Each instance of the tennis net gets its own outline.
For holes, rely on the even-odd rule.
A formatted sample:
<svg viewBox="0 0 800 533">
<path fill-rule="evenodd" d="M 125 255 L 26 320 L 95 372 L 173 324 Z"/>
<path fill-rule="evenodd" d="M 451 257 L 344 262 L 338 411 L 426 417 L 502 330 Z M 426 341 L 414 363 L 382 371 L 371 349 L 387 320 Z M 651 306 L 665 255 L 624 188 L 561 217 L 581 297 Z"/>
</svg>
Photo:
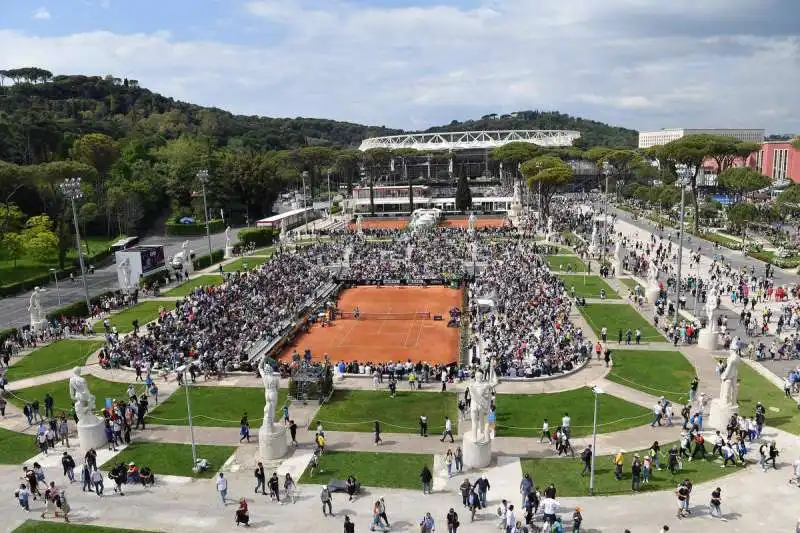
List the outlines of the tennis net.
<svg viewBox="0 0 800 533">
<path fill-rule="evenodd" d="M 416 312 L 394 313 L 377 313 L 373 312 L 369 313 L 360 312 L 357 317 L 354 312 L 339 312 L 338 317 L 342 319 L 376 320 L 404 320 L 427 319 L 431 319 L 431 312 Z"/>
</svg>

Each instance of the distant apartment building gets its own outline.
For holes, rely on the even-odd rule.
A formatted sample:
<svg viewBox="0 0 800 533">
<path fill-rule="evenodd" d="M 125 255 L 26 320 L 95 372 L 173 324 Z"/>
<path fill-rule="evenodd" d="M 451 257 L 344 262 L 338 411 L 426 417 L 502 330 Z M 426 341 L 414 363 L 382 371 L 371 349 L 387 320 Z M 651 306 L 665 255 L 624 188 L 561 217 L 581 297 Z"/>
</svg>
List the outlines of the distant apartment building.
<svg viewBox="0 0 800 533">
<path fill-rule="evenodd" d="M 662 145 L 689 135 L 698 135 L 703 134 L 733 137 L 740 141 L 755 142 L 761 143 L 765 139 L 765 129 L 697 129 L 675 128 L 648 132 L 640 132 L 638 146 L 640 149 L 649 148 L 653 146 Z"/>
<path fill-rule="evenodd" d="M 792 182 L 800 183 L 800 151 L 789 141 L 764 141 L 760 150 L 751 154 L 745 158 L 737 158 L 732 162 L 731 167 L 746 167 L 754 169 L 771 178 L 773 187 L 783 187 Z M 702 173 L 698 177 L 698 184 L 710 186 L 716 185 L 716 176 L 718 172 L 717 160 L 707 157 L 702 166 Z"/>
</svg>

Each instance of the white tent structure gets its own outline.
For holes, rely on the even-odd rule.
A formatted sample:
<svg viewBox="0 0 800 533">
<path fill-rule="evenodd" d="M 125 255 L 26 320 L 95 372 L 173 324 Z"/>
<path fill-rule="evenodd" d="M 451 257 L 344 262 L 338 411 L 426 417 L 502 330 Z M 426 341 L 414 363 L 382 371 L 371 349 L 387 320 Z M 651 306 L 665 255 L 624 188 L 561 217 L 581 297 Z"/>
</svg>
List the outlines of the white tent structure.
<svg viewBox="0 0 800 533">
<path fill-rule="evenodd" d="M 431 228 L 435 226 L 441 218 L 441 210 L 437 208 L 430 209 L 416 209 L 412 214 L 409 224 L 409 228 L 413 231 L 426 228 Z"/>
</svg>

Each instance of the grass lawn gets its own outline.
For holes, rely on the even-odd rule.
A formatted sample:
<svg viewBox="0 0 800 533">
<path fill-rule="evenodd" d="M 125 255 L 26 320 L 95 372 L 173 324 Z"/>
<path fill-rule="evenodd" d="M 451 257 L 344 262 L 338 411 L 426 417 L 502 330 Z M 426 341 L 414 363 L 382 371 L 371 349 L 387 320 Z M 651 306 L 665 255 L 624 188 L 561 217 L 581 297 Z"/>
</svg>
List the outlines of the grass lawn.
<svg viewBox="0 0 800 533">
<path fill-rule="evenodd" d="M 68 410 L 73 406 L 69 396 L 69 380 L 62 380 L 36 386 L 13 391 L 15 395 L 8 398 L 10 403 L 22 408 L 25 400 L 31 401 L 38 398 L 41 405 L 40 412 L 44 414 L 43 398 L 48 391 L 54 399 L 54 409 L 56 413 Z M 106 381 L 90 375 L 85 375 L 90 392 L 95 396 L 96 408 L 101 411 L 105 406 L 105 398 L 116 399 L 126 399 L 128 383 Z M 144 386 L 140 383 L 135 386 L 136 392 L 141 395 L 144 391 Z"/>
<path fill-rule="evenodd" d="M 270 258 L 265 256 L 247 256 L 247 267 L 244 266 L 244 258 L 239 258 L 224 266 L 223 269 L 226 272 L 233 272 L 252 269 L 265 263 Z"/>
<path fill-rule="evenodd" d="M 116 326 L 120 333 L 130 333 L 133 329 L 132 321 L 138 319 L 140 327 L 144 327 L 146 323 L 153 321 L 159 316 L 159 309 L 162 307 L 169 311 L 173 310 L 175 306 L 173 302 L 165 301 L 143 301 L 136 305 L 110 317 L 111 327 Z"/>
<path fill-rule="evenodd" d="M 61 340 L 35 350 L 24 356 L 9 368 L 6 375 L 8 382 L 70 369 L 76 366 L 82 366 L 93 352 L 103 346 L 103 341 Z"/>
<path fill-rule="evenodd" d="M 252 255 L 255 256 L 265 256 L 270 257 L 274 254 L 276 247 L 274 246 L 267 246 L 269 247 L 260 248 L 253 251 Z"/>
<path fill-rule="evenodd" d="M 497 436 L 528 437 L 540 437 L 543 419 L 548 418 L 552 433 L 558 427 L 565 412 L 570 414 L 572 435 L 578 437 L 591 434 L 594 410 L 594 394 L 588 387 L 552 394 L 500 394 L 496 396 Z M 605 433 L 623 430 L 642 425 L 648 421 L 650 410 L 610 395 L 600 395 L 598 409 L 598 433 Z"/>
<path fill-rule="evenodd" d="M 210 286 L 222 284 L 223 280 L 222 275 L 215 274 L 213 275 L 202 275 L 192 279 L 164 293 L 165 296 L 183 297 L 188 295 L 193 292 L 196 288 L 203 286 Z"/>
<path fill-rule="evenodd" d="M 424 464 L 433 472 L 433 456 L 425 454 L 397 453 L 359 452 L 349 451 L 345 452 L 330 451 L 324 453 L 320 461 L 319 468 L 312 477 L 309 470 L 304 471 L 299 481 L 300 483 L 321 485 L 326 484 L 332 479 L 345 479 L 352 474 L 365 487 L 376 487 L 414 489 L 421 489 L 420 473 Z"/>
<path fill-rule="evenodd" d="M 689 386 L 696 373 L 690 362 L 679 351 L 614 350 L 611 343 L 613 365 L 611 371 L 607 376 L 609 380 L 641 391 L 654 396 L 664 396 L 673 402 L 682 403 L 687 402 Z"/>
<path fill-rule="evenodd" d="M 72 524 L 73 523 L 56 522 L 33 520 L 28 520 L 12 532 L 14 533 L 140 533 L 145 530 L 123 529 L 99 526 Z"/>
<path fill-rule="evenodd" d="M 192 459 L 191 444 L 185 444 L 144 442 L 133 442 L 102 466 L 104 471 L 121 462 L 125 464 L 134 462 L 140 467 L 149 466 L 156 476 L 163 475 L 168 475 L 203 478 L 212 478 L 237 449 L 233 446 L 196 445 L 197 458 L 207 459 L 211 467 L 197 474 L 192 471 Z"/>
<path fill-rule="evenodd" d="M 35 443 L 34 436 L 7 430 L 0 427 L 0 464 L 7 464 L 14 465 L 21 464 L 38 454 L 39 450 Z"/>
<path fill-rule="evenodd" d="M 58 262 L 55 258 L 48 262 L 43 262 L 24 256 L 15 261 L 11 260 L 0 260 L 0 286 L 7 285 L 49 273 L 50 268 L 58 268 Z M 111 238 L 91 236 L 83 239 L 83 249 L 87 256 L 96 254 L 108 248 L 123 236 Z M 77 256 L 74 245 L 67 252 L 67 261 L 64 266 L 71 266 L 73 261 Z"/>
<path fill-rule="evenodd" d="M 641 287 L 641 286 L 635 279 L 631 278 L 618 278 L 619 281 L 628 288 L 632 291 L 637 287 Z"/>
<path fill-rule="evenodd" d="M 607 299 L 621 299 L 618 295 L 606 282 L 602 277 L 598 276 L 565 275 L 558 276 L 564 281 L 564 285 L 571 296 L 573 285 L 575 289 L 575 296 L 590 298 L 600 298 L 600 291 L 604 288 Z"/>
<path fill-rule="evenodd" d="M 242 414 L 247 411 L 252 427 L 259 427 L 262 419 L 265 402 L 265 397 L 263 388 L 243 387 L 189 387 L 193 425 L 209 427 L 238 427 Z M 188 425 L 185 391 L 180 390 L 149 412 L 148 417 L 152 422 L 167 425 Z M 278 404 L 276 411 L 276 419 L 282 419 L 281 409 L 287 399 L 287 389 L 279 389 Z"/>
<path fill-rule="evenodd" d="M 738 367 L 739 379 L 738 403 L 740 408 L 740 413 L 744 416 L 752 416 L 755 411 L 756 403 L 760 401 L 766 409 L 766 425 L 778 428 L 796 435 L 800 435 L 800 411 L 797 407 L 796 402 L 786 398 L 781 388 L 777 387 L 745 363 L 741 363 Z"/>
<path fill-rule="evenodd" d="M 576 272 L 586 272 L 586 265 L 578 257 L 570 255 L 549 255 L 544 258 L 552 271 L 558 271 L 565 272 L 569 270 Z"/>
<path fill-rule="evenodd" d="M 424 415 L 428 418 L 429 433 L 434 434 L 440 433 L 444 427 L 444 417 L 449 415 L 453 424 L 453 434 L 457 433 L 458 423 L 457 401 L 455 395 L 450 393 L 438 393 L 398 391 L 395 398 L 391 398 L 388 392 L 353 390 L 335 390 L 331 401 L 321 406 L 311 426 L 320 421 L 325 428 L 337 431 L 370 432 L 374 431 L 374 421 L 380 421 L 383 433 L 417 433 L 419 429 L 419 416 Z"/>
<path fill-rule="evenodd" d="M 634 333 L 638 327 L 642 333 L 642 341 L 651 342 L 667 342 L 661 333 L 630 305 L 624 304 L 597 304 L 593 303 L 579 309 L 596 335 L 600 336 L 601 328 L 605 326 L 608 330 L 609 339 L 616 339 L 620 328 L 625 332 L 629 327 Z"/>
<path fill-rule="evenodd" d="M 523 459 L 521 463 L 523 473 L 530 473 L 539 486 L 544 486 L 554 482 L 560 497 L 571 497 L 588 496 L 589 475 L 581 476 L 583 465 L 578 456 L 581 450 L 576 450 L 576 457 L 567 459 Z M 661 472 L 655 469 L 651 472 L 650 483 L 641 485 L 641 492 L 649 492 L 663 490 L 673 491 L 683 479 L 689 478 L 694 485 L 740 471 L 741 467 L 720 468 L 721 460 L 704 460 L 698 459 L 691 462 L 684 460 L 682 464 L 683 468 L 676 476 L 671 475 L 667 469 L 667 452 L 674 443 L 662 444 Z M 644 457 L 646 450 L 631 451 L 625 449 L 622 481 L 615 480 L 613 473 L 613 455 L 600 455 L 595 458 L 595 494 L 600 495 L 631 494 L 631 481 L 630 466 L 635 452 Z M 753 464 L 748 468 L 757 468 Z M 705 446 L 710 449 L 708 442 Z"/>
</svg>

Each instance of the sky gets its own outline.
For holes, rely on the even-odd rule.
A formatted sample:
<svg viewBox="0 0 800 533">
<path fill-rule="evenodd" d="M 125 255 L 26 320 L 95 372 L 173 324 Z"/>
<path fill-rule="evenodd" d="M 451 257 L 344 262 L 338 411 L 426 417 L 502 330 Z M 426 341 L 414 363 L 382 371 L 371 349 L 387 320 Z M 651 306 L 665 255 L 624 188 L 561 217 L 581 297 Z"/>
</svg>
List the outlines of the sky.
<svg viewBox="0 0 800 533">
<path fill-rule="evenodd" d="M 415 130 L 489 114 L 532 109 L 553 110 L 640 130 L 667 128 L 763 128 L 772 133 L 800 133 L 800 0 L 160 0 L 0 0 L 0 68 L 35 66 L 60 74 L 112 75 L 137 80 L 141 86 L 181 100 L 250 115 L 326 118 Z"/>
</svg>

